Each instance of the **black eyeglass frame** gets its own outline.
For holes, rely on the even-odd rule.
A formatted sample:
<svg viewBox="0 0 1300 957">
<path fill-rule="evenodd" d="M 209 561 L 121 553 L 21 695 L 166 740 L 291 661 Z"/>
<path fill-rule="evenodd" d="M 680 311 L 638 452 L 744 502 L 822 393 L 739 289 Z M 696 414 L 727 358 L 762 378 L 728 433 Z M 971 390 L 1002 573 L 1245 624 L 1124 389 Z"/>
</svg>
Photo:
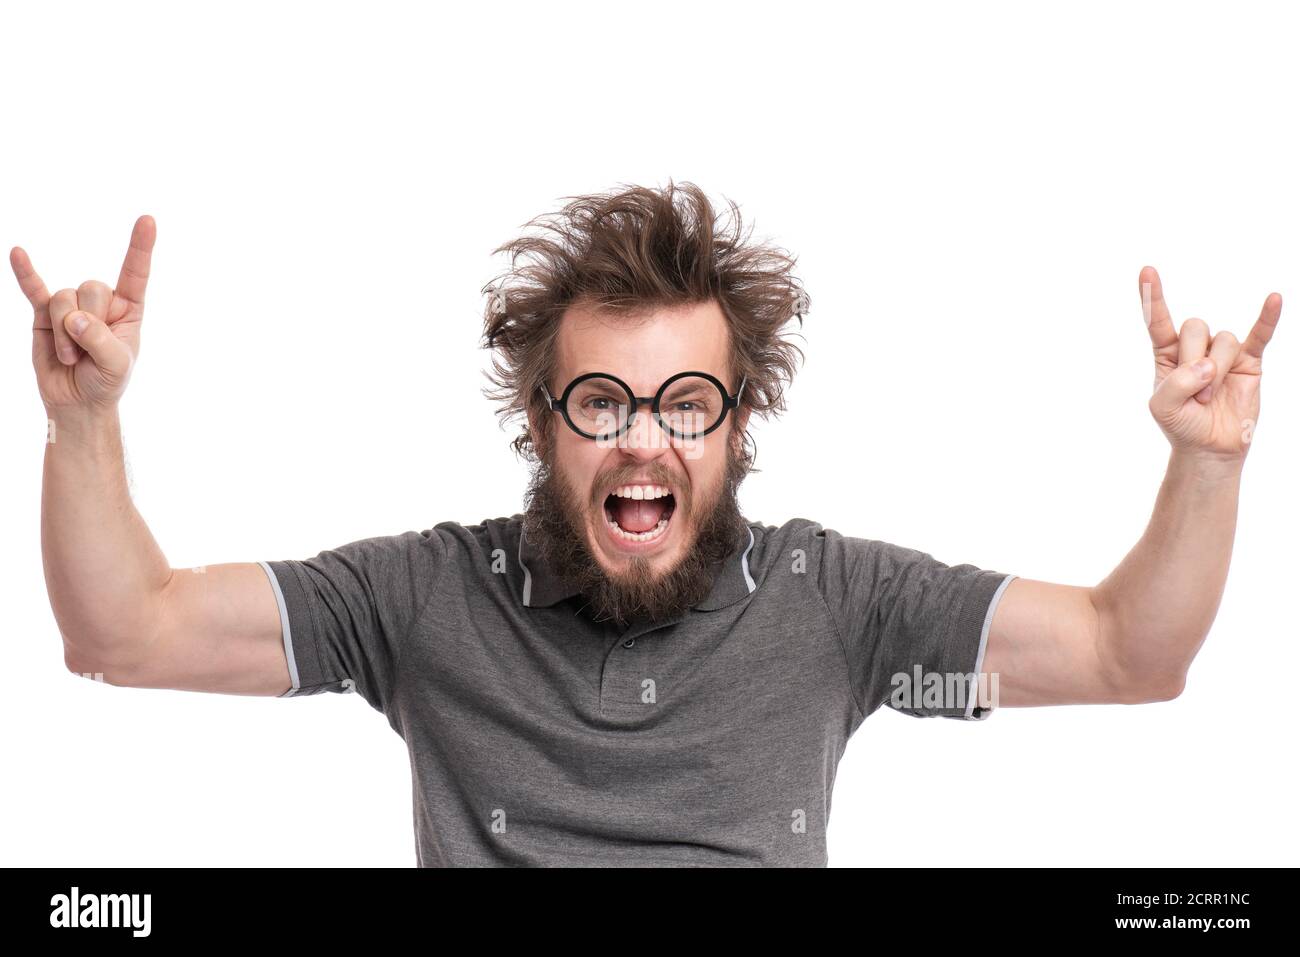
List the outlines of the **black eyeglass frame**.
<svg viewBox="0 0 1300 957">
<path fill-rule="evenodd" d="M 674 375 L 664 382 L 653 397 L 640 397 L 622 380 L 610 373 L 592 372 L 581 375 L 570 382 L 558 399 L 552 396 L 544 383 L 539 386 L 551 410 L 560 413 L 569 427 L 580 436 L 595 441 L 607 441 L 624 435 L 634 423 L 642 405 L 650 404 L 653 419 L 665 431 L 673 437 L 685 440 L 700 438 L 713 432 L 725 422 L 729 411 L 738 407 L 748 377 L 743 377 L 735 395 L 729 395 L 724 384 L 716 377 L 706 372 L 684 371 Z M 716 422 L 702 431 L 687 433 L 680 432 L 667 424 L 660 414 L 660 403 L 666 391 L 674 382 L 690 376 L 701 377 L 712 383 L 718 390 L 723 400 L 722 413 Z M 584 382 L 595 378 L 608 379 L 621 387 L 628 397 L 631 411 L 623 425 L 615 432 L 601 435 L 588 433 L 577 426 L 569 415 L 567 403 L 574 389 Z"/>
</svg>

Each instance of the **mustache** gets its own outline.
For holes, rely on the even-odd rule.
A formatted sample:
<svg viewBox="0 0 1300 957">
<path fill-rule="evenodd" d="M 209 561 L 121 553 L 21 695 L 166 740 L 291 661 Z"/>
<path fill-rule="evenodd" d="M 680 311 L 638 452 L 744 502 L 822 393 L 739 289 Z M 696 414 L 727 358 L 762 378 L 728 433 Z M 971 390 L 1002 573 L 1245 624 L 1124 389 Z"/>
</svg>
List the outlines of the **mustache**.
<svg viewBox="0 0 1300 957">
<path fill-rule="evenodd" d="M 628 466 L 597 475 L 592 484 L 591 505 L 601 505 L 612 489 L 623 485 L 636 484 L 653 484 L 665 486 L 671 489 L 679 505 L 685 504 L 683 500 L 690 498 L 690 483 L 682 476 L 676 475 L 662 467 L 652 468 L 648 477 L 644 471 Z"/>
<path fill-rule="evenodd" d="M 575 587 L 584 600 L 581 610 L 597 621 L 611 621 L 624 628 L 637 619 L 660 620 L 681 614 L 708 596 L 719 566 L 732 554 L 744 533 L 745 521 L 739 509 L 736 491 L 747 470 L 742 459 L 730 454 L 719 490 L 711 501 L 699 501 L 699 515 L 687 512 L 692 538 L 675 566 L 654 577 L 650 560 L 642 555 L 628 560 L 621 575 L 610 576 L 589 547 L 584 495 L 570 482 L 549 456 L 538 461 L 525 496 L 525 533 L 537 546 L 549 569 Z M 652 468 L 650 481 L 684 491 L 691 487 L 676 477 Z M 637 479 L 623 468 L 607 472 L 614 484 L 631 484 L 621 479 Z M 603 478 L 593 486 L 593 499 L 610 486 Z M 604 508 L 602 499 L 591 504 Z M 643 468 L 638 471 L 643 479 L 647 470 Z"/>
</svg>

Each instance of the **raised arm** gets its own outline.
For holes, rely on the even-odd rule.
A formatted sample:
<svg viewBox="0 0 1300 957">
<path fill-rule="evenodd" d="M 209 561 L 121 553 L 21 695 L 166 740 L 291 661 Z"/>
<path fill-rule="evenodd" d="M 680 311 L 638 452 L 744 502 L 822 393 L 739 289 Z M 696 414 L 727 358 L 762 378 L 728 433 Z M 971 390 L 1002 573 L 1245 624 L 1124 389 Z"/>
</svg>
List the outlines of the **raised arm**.
<svg viewBox="0 0 1300 957">
<path fill-rule="evenodd" d="M 1145 534 L 1108 577 L 1091 589 L 1016 578 L 1006 589 L 991 624 L 982 671 L 998 675 L 998 705 L 1015 706 L 1090 703 L 1137 703 L 1172 699 L 1182 692 L 1190 664 L 1208 634 L 1223 594 L 1235 531 L 1241 471 L 1258 419 L 1262 356 L 1280 317 L 1281 296 L 1271 293 L 1244 344 L 1225 330 L 1212 337 L 1204 320 L 1188 318 L 1176 332 L 1155 269 L 1146 266 L 1138 276 L 1145 317 L 1155 355 L 1155 389 L 1148 408 L 1172 445 L 1167 471 Z"/>
<path fill-rule="evenodd" d="M 125 475 L 117 406 L 138 353 L 145 294 L 156 230 L 152 217 L 142 216 L 136 223 L 115 290 L 94 280 L 50 295 L 24 250 L 15 246 L 10 255 L 12 268 L 34 311 L 33 364 L 49 424 L 43 478 L 41 534 L 45 576 L 52 608 L 62 636 L 66 666 L 74 673 L 99 676 L 110 684 L 275 696 L 291 687 L 277 602 L 266 574 L 257 563 L 215 565 L 199 570 L 172 570 L 130 498 Z"/>
</svg>

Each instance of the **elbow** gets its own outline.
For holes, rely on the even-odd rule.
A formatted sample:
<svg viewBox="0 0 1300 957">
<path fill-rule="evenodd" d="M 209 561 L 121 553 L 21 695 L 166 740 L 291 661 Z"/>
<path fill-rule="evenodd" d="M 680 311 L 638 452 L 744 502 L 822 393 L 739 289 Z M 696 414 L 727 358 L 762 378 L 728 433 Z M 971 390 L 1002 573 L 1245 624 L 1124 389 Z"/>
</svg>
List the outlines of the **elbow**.
<svg viewBox="0 0 1300 957">
<path fill-rule="evenodd" d="M 1099 670 L 1103 677 L 1103 699 L 1109 703 L 1141 704 L 1171 701 L 1181 696 L 1185 686 L 1189 661 L 1170 660 L 1168 655 L 1147 655 L 1140 665 L 1124 652 L 1125 646 L 1114 639 L 1116 632 L 1113 623 L 1109 626 L 1101 606 L 1094 600 L 1094 606 L 1097 610 L 1093 640 Z"/>
<path fill-rule="evenodd" d="M 129 687 L 134 685 L 131 670 L 127 665 L 124 656 L 113 653 L 108 647 L 85 641 L 74 641 L 65 636 L 64 641 L 64 663 L 68 672 L 77 676 L 107 684 Z"/>
<path fill-rule="evenodd" d="M 1186 680 L 1186 669 L 1178 666 L 1137 668 L 1123 665 L 1113 659 L 1107 661 L 1103 658 L 1102 672 L 1106 676 L 1104 682 L 1104 699 L 1107 703 L 1130 704 L 1143 704 L 1169 701 L 1179 697 L 1185 688 Z"/>
<path fill-rule="evenodd" d="M 103 657 L 84 647 L 75 645 L 65 639 L 64 648 L 64 661 L 66 669 L 72 674 L 93 680 L 104 681 L 106 670 Z"/>
<path fill-rule="evenodd" d="M 1126 690 L 1121 703 L 1138 704 L 1165 702 L 1178 698 L 1185 689 L 1186 679 L 1185 672 L 1179 671 L 1156 675 L 1132 677 L 1126 684 Z"/>
<path fill-rule="evenodd" d="M 1157 686 L 1155 696 L 1151 700 L 1156 702 L 1173 700 L 1181 696 L 1185 688 L 1186 682 L 1186 674 L 1180 673 Z"/>
</svg>

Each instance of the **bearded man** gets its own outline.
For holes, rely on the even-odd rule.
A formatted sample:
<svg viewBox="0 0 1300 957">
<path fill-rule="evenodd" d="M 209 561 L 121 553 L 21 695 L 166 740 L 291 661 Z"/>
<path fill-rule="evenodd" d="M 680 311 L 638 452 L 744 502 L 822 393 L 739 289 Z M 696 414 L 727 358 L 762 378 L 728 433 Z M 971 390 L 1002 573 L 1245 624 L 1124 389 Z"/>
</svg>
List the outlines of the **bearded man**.
<svg viewBox="0 0 1300 957">
<path fill-rule="evenodd" d="M 743 518 L 736 493 L 754 463 L 748 417 L 778 414 L 799 353 L 787 333 L 810 305 L 786 252 L 747 240 L 736 205 L 722 218 L 694 184 L 574 197 L 541 230 L 504 245 L 512 266 L 486 291 L 484 343 L 494 353 L 489 394 L 524 425 L 514 445 L 534 466 L 522 513 L 469 525 L 454 523 L 351 543 L 307 559 L 209 565 L 201 576 L 173 571 L 129 499 L 116 409 L 137 352 L 156 224 L 139 219 L 115 290 L 95 281 L 50 294 L 20 248 L 10 262 L 35 311 L 34 362 L 52 433 L 45 460 L 42 537 L 48 590 L 70 670 L 123 686 L 286 696 L 353 690 L 384 715 L 410 749 L 419 865 L 824 865 L 832 784 L 849 736 L 882 704 L 910 715 L 982 720 L 997 706 L 1163 701 L 1177 696 L 1218 609 L 1231 551 L 1241 470 L 1257 417 L 1262 352 L 1280 316 L 1281 297 L 1272 293 L 1244 344 L 1194 318 L 1175 330 L 1154 269 L 1139 274 L 1157 372 L 1150 410 L 1172 445 L 1169 464 L 1148 530 L 1112 574 L 1092 588 L 1033 581 L 791 519 L 775 526 Z"/>
</svg>

